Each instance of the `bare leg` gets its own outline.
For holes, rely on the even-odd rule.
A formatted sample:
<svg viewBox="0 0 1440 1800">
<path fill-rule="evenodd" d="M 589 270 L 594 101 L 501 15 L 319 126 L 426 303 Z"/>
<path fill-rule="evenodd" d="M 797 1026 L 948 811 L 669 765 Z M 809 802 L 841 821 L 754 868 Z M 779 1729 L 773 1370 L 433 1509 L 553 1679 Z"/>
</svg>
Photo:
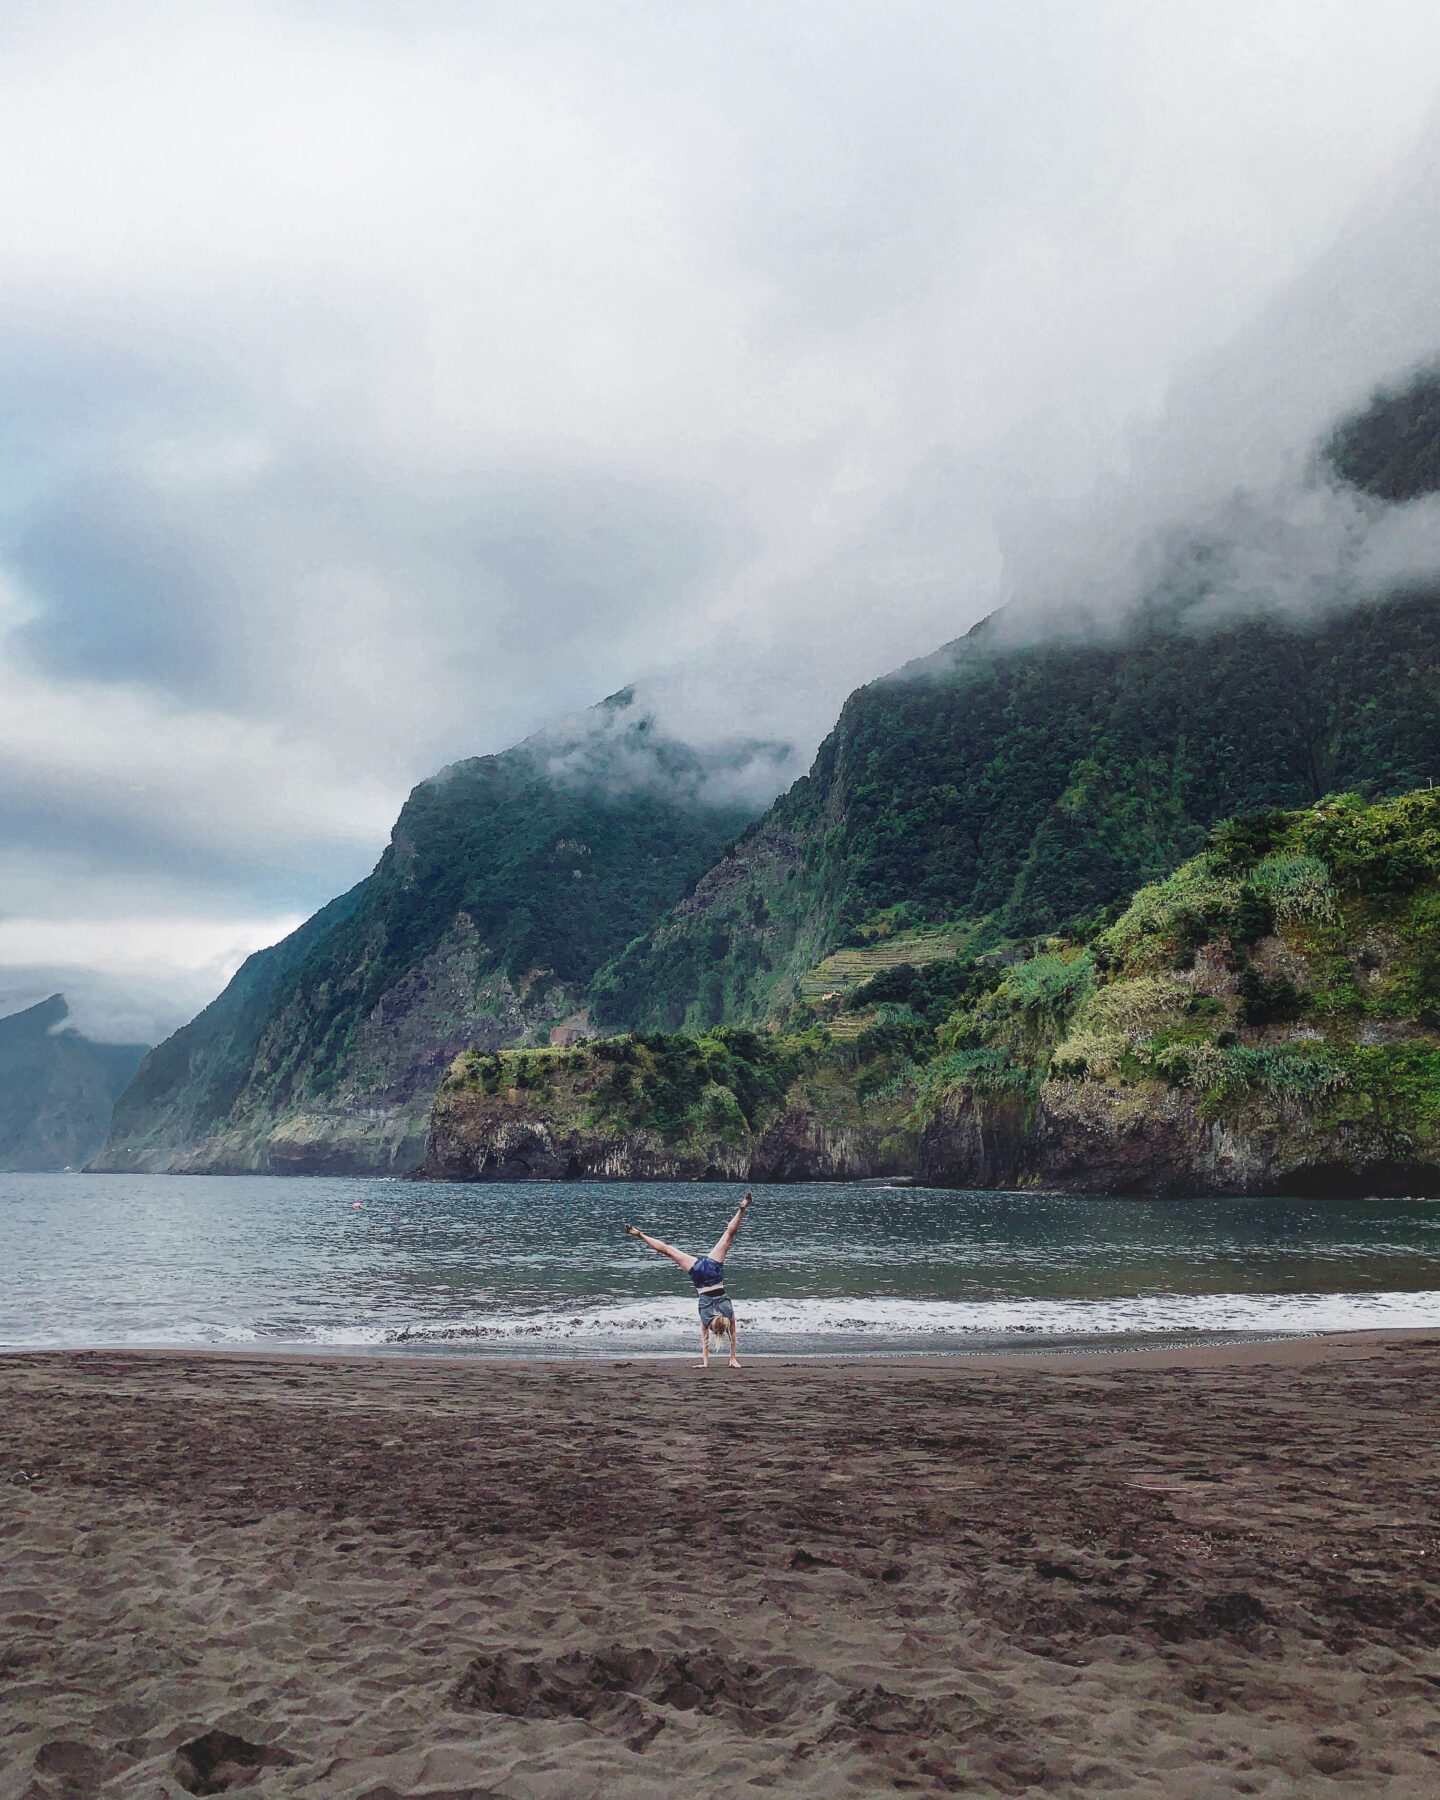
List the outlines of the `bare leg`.
<svg viewBox="0 0 1440 1800">
<path fill-rule="evenodd" d="M 652 1250 L 671 1259 L 684 1271 L 688 1273 L 697 1258 L 662 1241 L 651 1237 L 631 1225 L 625 1227 L 628 1234 L 637 1238 Z"/>
<path fill-rule="evenodd" d="M 710 1256 L 716 1261 L 723 1262 L 740 1228 L 745 1214 L 752 1203 L 752 1196 L 748 1191 L 739 1208 L 710 1252 Z"/>
<path fill-rule="evenodd" d="M 732 1317 L 730 1321 L 729 1338 L 729 1367 L 737 1369 L 741 1367 L 738 1357 L 738 1325 L 736 1320 Z"/>
<path fill-rule="evenodd" d="M 709 1354 L 708 1335 L 707 1328 L 702 1324 L 700 1328 L 701 1342 L 701 1360 L 699 1365 L 700 1369 L 708 1369 Z"/>
</svg>

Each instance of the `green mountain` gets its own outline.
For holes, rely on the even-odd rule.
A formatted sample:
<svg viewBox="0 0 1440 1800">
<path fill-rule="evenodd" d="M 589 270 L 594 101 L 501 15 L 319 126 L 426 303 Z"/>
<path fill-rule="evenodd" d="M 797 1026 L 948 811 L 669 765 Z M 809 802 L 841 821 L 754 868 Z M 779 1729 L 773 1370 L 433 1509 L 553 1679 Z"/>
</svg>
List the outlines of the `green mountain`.
<svg viewBox="0 0 1440 1800">
<path fill-rule="evenodd" d="M 667 918 L 602 972 L 593 996 L 602 1025 L 693 1029 L 783 1017 L 800 995 L 803 977 L 831 950 L 927 925 L 964 926 L 977 946 L 1054 930 L 1103 909 L 1196 851 L 1216 819 L 1271 807 L 1295 807 L 1341 789 L 1376 794 L 1402 791 L 1440 773 L 1440 591 L 1401 595 L 1302 627 L 1256 620 L 1196 635 L 1176 616 L 1146 618 L 1125 644 L 1003 649 L 984 626 L 930 664 L 875 683 L 850 698 L 809 774 L 782 797 Z"/>
<path fill-rule="evenodd" d="M 757 779 L 771 783 L 790 753 L 781 745 L 738 741 L 704 753 L 667 736 L 630 689 L 504 753 L 460 762 L 413 790 L 374 873 L 281 944 L 250 959 L 215 1003 L 152 1054 L 123 1098 L 98 1169 L 395 1172 L 411 1168 L 423 1152 L 430 1096 L 457 1051 L 538 1042 L 587 1028 L 586 989 L 595 971 L 675 901 L 755 814 L 744 793 Z"/>
<path fill-rule="evenodd" d="M 807 978 L 833 952 L 936 926 L 973 949 L 1098 920 L 1140 884 L 1164 875 L 1199 849 L 1216 820 L 1273 807 L 1299 807 L 1336 791 L 1393 795 L 1440 775 L 1440 588 L 1409 589 L 1359 604 L 1339 570 L 1325 606 L 1302 617 L 1269 615 L 1217 621 L 1215 595 L 1235 573 L 1219 530 L 1184 541 L 1143 605 L 1107 635 L 1049 644 L 1022 641 L 1023 615 L 998 614 L 931 657 L 852 694 L 808 775 L 783 794 L 672 912 L 600 973 L 591 995 L 594 1015 L 603 1027 L 671 1030 L 786 1020 L 806 995 Z M 1427 374 L 1342 425 L 1325 448 L 1329 477 L 1347 484 L 1352 506 L 1371 517 L 1436 490 L 1440 460 L 1440 378 Z"/>
<path fill-rule="evenodd" d="M 1372 802 L 1347 794 L 1295 812 L 1271 811 L 1215 827 L 1205 848 L 1162 882 L 1146 886 L 1088 943 L 1052 936 L 1033 953 L 891 965 L 850 996 L 850 1013 L 801 1033 L 771 1034 L 724 1028 L 693 1036 L 651 1033 L 566 1048 L 459 1057 L 438 1092 L 424 1174 L 449 1179 L 617 1178 L 822 1180 L 914 1172 L 926 1185 L 1121 1193 L 1434 1192 L 1440 1187 L 1440 790 Z"/>
<path fill-rule="evenodd" d="M 1233 525 L 1223 522 L 1178 541 L 1143 601 L 1107 630 L 1061 642 L 1026 641 L 1024 612 L 998 614 L 940 652 L 854 693 L 808 772 L 759 817 L 741 798 L 757 765 L 775 776 L 785 757 L 776 745 L 737 744 L 704 755 L 667 737 L 630 691 L 499 756 L 462 762 L 412 793 L 374 875 L 280 947 L 251 962 L 211 1010 L 153 1054 L 119 1107 L 101 1167 L 400 1171 L 420 1157 L 430 1094 L 459 1052 L 533 1051 L 591 1034 L 640 1033 L 629 1077 L 596 1049 L 576 1061 L 457 1064 L 446 1088 L 459 1168 L 619 1169 L 643 1138 L 650 1167 L 794 1169 L 813 1151 L 828 1172 L 890 1168 L 919 1120 L 917 1074 L 932 1058 L 923 1033 L 994 988 L 1000 970 L 1052 933 L 1082 943 L 1112 924 L 1133 893 L 1200 853 L 1218 820 L 1315 805 L 1337 791 L 1372 799 L 1416 789 L 1440 773 L 1440 588 L 1408 586 L 1364 600 L 1340 560 L 1304 613 L 1257 612 Z M 1339 426 L 1316 459 L 1315 488 L 1359 532 L 1427 501 L 1435 488 L 1438 377 L 1426 373 Z M 713 1034 L 762 1026 L 791 1034 L 758 1104 L 730 1085 L 735 1042 Z M 543 1075 L 566 1132 L 535 1139 L 534 1074 Z M 860 1058 L 870 1085 L 861 1096 L 846 1072 Z M 586 1135 L 599 1120 L 611 1136 L 604 1152 Z M 652 1118 L 649 1091 L 671 1094 Z M 499 1134 L 478 1152 L 473 1130 Z"/>
<path fill-rule="evenodd" d="M 97 1044 L 63 1023 L 70 1011 L 63 995 L 55 994 L 38 1004 L 0 1020 L 0 1170 L 40 1170 L 78 1168 L 104 1144 L 113 1105 L 146 1052 L 146 1046 Z"/>
</svg>

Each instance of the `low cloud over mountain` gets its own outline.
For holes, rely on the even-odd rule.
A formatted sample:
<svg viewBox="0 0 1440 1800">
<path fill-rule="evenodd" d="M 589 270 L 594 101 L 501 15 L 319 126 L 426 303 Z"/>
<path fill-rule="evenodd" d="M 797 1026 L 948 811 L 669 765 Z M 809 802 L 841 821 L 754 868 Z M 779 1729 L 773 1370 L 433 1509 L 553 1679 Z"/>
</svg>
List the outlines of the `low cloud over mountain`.
<svg viewBox="0 0 1440 1800">
<path fill-rule="evenodd" d="M 1426 351 L 1403 316 L 1429 298 L 1430 252 L 1404 263 L 1405 182 L 1432 102 L 1440 19 L 1421 3 L 1104 7 L 825 4 L 591 8 L 560 0 L 522 9 L 142 3 L 104 25 L 91 8 L 31 8 L 10 24 L 0 86 L 0 155 L 26 174 L 0 197 L 0 385 L 8 421 L 0 475 L 0 964 L 84 966 L 156 983 L 176 1006 L 370 868 L 407 788 L 457 758 L 498 750 L 634 681 L 673 734 L 785 743 L 804 761 L 852 685 L 956 635 L 1013 587 L 1044 595 L 1081 545 L 1103 588 L 1170 515 L 1223 504 L 1204 448 L 1165 449 L 1163 420 L 1243 389 L 1257 427 L 1249 491 L 1292 480 L 1263 455 Z M 1212 380 L 1221 352 L 1264 378 Z M 1218 407 L 1213 442 L 1235 445 L 1235 412 Z M 1385 554 L 1423 556 L 1428 524 Z M 1335 336 L 1297 336 L 1295 306 Z M 789 770 L 759 762 L 750 793 Z"/>
</svg>

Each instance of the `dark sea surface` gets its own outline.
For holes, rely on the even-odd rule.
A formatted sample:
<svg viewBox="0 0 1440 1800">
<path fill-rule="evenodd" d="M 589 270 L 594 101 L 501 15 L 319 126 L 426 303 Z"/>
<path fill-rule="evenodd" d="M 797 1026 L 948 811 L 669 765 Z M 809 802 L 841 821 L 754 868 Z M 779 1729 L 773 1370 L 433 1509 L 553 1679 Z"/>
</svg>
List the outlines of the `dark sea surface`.
<svg viewBox="0 0 1440 1800">
<path fill-rule="evenodd" d="M 375 1352 L 686 1353 L 698 1344 L 695 1301 L 684 1275 L 622 1234 L 627 1220 L 696 1254 L 709 1249 L 744 1190 L 724 1185 L 612 1184 L 457 1185 L 335 1179 L 0 1174 L 0 1347 L 307 1346 Z M 1103 1200 L 839 1185 L 759 1187 L 754 1211 L 727 1265 L 727 1284 L 739 1314 L 742 1352 L 970 1351 L 1000 1347 L 1405 1326 L 1440 1327 L 1440 1200 Z"/>
</svg>

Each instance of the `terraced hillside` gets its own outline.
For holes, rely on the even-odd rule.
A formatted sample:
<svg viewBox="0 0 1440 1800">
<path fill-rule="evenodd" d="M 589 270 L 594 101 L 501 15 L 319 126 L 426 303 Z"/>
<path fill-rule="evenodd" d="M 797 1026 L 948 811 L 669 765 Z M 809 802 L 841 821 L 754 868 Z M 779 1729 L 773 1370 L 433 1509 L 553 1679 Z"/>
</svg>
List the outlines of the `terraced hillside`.
<svg viewBox="0 0 1440 1800">
<path fill-rule="evenodd" d="M 884 970 L 904 966 L 921 967 L 938 960 L 953 960 L 966 946 L 970 934 L 957 930 L 941 930 L 926 932 L 897 934 L 860 947 L 849 947 L 830 953 L 800 979 L 799 988 L 802 998 L 811 1003 L 845 999 Z"/>
</svg>

